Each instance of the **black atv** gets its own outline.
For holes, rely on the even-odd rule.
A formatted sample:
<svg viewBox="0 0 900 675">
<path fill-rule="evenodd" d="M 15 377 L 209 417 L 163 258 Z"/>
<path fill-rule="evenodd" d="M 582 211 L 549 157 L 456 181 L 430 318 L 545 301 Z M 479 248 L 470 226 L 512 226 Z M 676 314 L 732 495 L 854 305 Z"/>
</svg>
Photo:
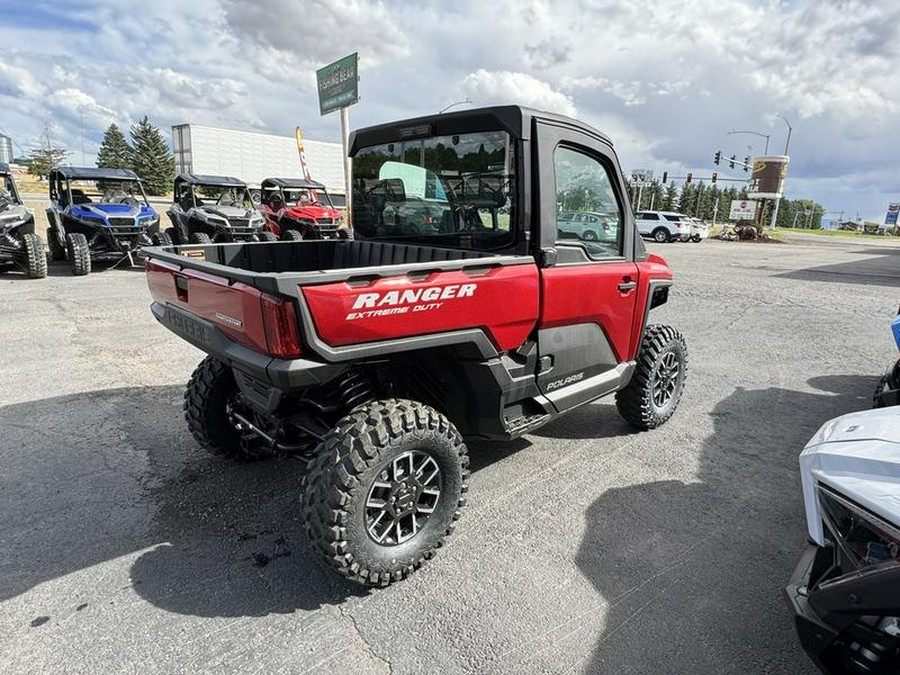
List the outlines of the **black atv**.
<svg viewBox="0 0 900 675">
<path fill-rule="evenodd" d="M 8 164 L 0 163 L 0 274 L 12 269 L 20 269 L 32 278 L 42 278 L 47 276 L 47 258 L 42 242 L 34 231 L 35 227 L 33 214 L 23 205 Z"/>
<path fill-rule="evenodd" d="M 181 244 L 193 243 L 202 244 L 247 241 L 278 241 L 275 235 L 263 229 L 264 219 L 253 203 L 246 183 L 234 177 L 187 174 L 181 174 L 174 180 L 173 203 L 167 212 L 173 226 L 167 232 L 174 243 Z"/>
<path fill-rule="evenodd" d="M 153 245 L 164 246 L 172 244 L 167 235 L 159 231 L 159 216 L 149 204 L 138 176 L 130 170 L 102 168 L 62 167 L 51 171 L 49 178 L 51 207 L 46 211 L 50 225 L 47 236 L 52 261 L 68 260 L 75 276 L 90 274 L 93 259 L 134 262 L 133 256 L 143 247 Z"/>
</svg>

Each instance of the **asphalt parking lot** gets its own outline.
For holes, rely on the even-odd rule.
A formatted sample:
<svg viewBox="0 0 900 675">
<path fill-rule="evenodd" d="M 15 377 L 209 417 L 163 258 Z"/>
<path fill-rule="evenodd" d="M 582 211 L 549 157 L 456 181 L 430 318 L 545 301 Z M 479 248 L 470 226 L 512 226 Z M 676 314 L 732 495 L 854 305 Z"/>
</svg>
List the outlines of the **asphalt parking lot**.
<svg viewBox="0 0 900 675">
<path fill-rule="evenodd" d="M 57 265 L 46 281 L 0 276 L 0 652 L 0 673 L 127 673 L 381 673 L 813 673 L 799 646 L 780 594 L 805 541 L 796 456 L 809 436 L 828 418 L 869 406 L 876 379 L 894 357 L 888 324 L 900 301 L 900 248 L 843 242 L 767 245 L 712 242 L 653 246 L 671 261 L 678 278 L 669 303 L 650 316 L 682 329 L 691 348 L 690 377 L 682 404 L 671 423 L 651 433 L 631 433 L 608 401 L 591 404 L 513 444 L 472 446 L 471 502 L 448 546 L 423 570 L 389 589 L 366 593 L 320 566 L 299 529 L 298 490 L 303 464 L 296 460 L 239 465 L 206 456 L 189 436 L 180 414 L 183 386 L 202 354 L 153 322 L 142 271 L 113 270 L 75 279 Z"/>
</svg>

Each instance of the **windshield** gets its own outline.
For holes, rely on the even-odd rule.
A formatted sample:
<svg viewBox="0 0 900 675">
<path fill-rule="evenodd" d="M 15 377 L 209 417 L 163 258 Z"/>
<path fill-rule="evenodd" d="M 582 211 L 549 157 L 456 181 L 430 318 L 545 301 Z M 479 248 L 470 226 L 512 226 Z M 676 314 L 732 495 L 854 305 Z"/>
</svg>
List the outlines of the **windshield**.
<svg viewBox="0 0 900 675">
<path fill-rule="evenodd" d="M 68 186 L 71 193 L 72 204 L 78 205 L 85 204 L 126 204 L 132 206 L 147 205 L 146 199 L 139 182 L 135 181 L 112 180 L 106 179 L 95 180 L 85 179 L 73 179 L 68 182 Z M 66 198 L 65 192 L 61 197 Z"/>
<path fill-rule="evenodd" d="M 17 202 L 15 188 L 11 176 L 5 175 L 0 176 L 0 202 L 5 203 L 13 203 Z"/>
<path fill-rule="evenodd" d="M 249 190 L 245 187 L 213 186 L 207 185 L 202 185 L 195 188 L 194 198 L 196 206 L 231 206 L 240 207 L 251 211 L 254 207 Z"/>
<path fill-rule="evenodd" d="M 513 159 L 508 135 L 504 132 L 490 131 L 397 142 L 363 148 L 354 156 L 353 173 L 354 198 L 353 205 L 354 228 L 358 238 L 374 238 L 485 250 L 501 248 L 511 244 L 515 237 L 511 222 Z"/>
<path fill-rule="evenodd" d="M 285 200 L 289 204 L 294 204 L 300 206 L 315 206 L 323 208 L 333 208 L 332 203 L 327 194 L 324 190 L 314 189 L 284 189 Z"/>
</svg>

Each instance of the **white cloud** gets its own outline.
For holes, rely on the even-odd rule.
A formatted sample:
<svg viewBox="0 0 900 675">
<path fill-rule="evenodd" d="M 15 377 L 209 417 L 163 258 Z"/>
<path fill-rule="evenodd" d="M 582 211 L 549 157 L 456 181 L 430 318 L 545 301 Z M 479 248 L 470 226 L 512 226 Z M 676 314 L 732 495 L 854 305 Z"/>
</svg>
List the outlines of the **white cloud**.
<svg viewBox="0 0 900 675">
<path fill-rule="evenodd" d="M 570 97 L 553 89 L 549 84 L 530 75 L 523 73 L 504 71 L 492 72 L 480 69 L 465 77 L 461 85 L 462 90 L 478 105 L 514 103 L 575 117 L 577 113 L 576 106 Z"/>
</svg>

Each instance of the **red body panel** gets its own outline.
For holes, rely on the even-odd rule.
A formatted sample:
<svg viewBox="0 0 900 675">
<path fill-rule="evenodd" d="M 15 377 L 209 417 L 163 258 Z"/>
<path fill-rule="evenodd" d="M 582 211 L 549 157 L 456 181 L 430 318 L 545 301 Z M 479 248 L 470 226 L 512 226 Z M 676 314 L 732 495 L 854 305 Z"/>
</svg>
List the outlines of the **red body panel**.
<svg viewBox="0 0 900 675">
<path fill-rule="evenodd" d="M 637 263 L 639 275 L 638 295 L 633 317 L 632 328 L 631 347 L 627 358 L 631 360 L 635 359 L 640 346 L 641 335 L 644 325 L 644 318 L 646 314 L 647 303 L 651 300 L 648 289 L 650 281 L 658 279 L 673 280 L 673 274 L 665 259 L 655 254 L 649 254 L 648 261 Z"/>
<path fill-rule="evenodd" d="M 300 289 L 309 307 L 319 336 L 329 345 L 339 346 L 472 328 L 483 328 L 499 351 L 514 349 L 521 345 L 532 331 L 538 317 L 539 279 L 537 267 L 531 264 L 498 267 L 477 275 L 459 271 L 438 272 L 414 279 L 407 276 L 379 279 L 368 285 L 350 284 L 343 282 L 317 286 L 305 286 Z"/>
<path fill-rule="evenodd" d="M 632 319 L 635 309 L 635 300 L 641 288 L 637 265 L 631 262 L 589 264 L 552 267 L 542 271 L 541 311 L 539 328 L 550 328 L 583 323 L 596 323 L 604 330 L 619 362 L 629 359 L 631 353 L 632 331 Z M 626 292 L 620 291 L 616 286 L 628 280 L 638 283 L 637 289 Z"/>
<path fill-rule="evenodd" d="M 182 308 L 193 314 L 209 321 L 235 341 L 261 353 L 268 353 L 268 346 L 260 301 L 263 293 L 242 283 L 230 283 L 225 279 L 194 270 L 180 268 L 161 261 L 147 260 L 146 271 L 149 289 L 154 300 Z"/>
<path fill-rule="evenodd" d="M 263 204 L 260 209 L 264 216 L 267 225 L 267 229 L 272 232 L 277 236 L 281 237 L 281 228 L 279 224 L 279 219 L 285 215 L 296 220 L 304 219 L 316 221 L 321 218 L 337 219 L 341 219 L 341 213 L 334 209 L 317 206 L 305 206 L 297 205 L 284 207 L 278 210 L 273 210 L 270 206 Z"/>
</svg>

